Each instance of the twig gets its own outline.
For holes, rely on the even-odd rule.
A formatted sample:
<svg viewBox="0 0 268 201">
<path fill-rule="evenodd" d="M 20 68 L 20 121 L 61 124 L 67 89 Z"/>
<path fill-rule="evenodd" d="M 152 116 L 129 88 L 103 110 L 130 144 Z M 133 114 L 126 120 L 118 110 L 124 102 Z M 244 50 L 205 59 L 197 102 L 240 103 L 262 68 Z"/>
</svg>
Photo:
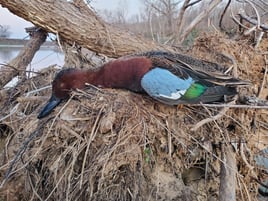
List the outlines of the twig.
<svg viewBox="0 0 268 201">
<path fill-rule="evenodd" d="M 255 45 L 254 46 L 255 49 L 258 47 L 263 37 L 264 33 L 262 30 L 261 32 L 257 33 L 256 32 L 257 36 L 258 34 Z"/>
<path fill-rule="evenodd" d="M 221 15 L 219 22 L 219 26 L 222 31 L 224 31 L 224 29 L 222 23 L 224 15 L 225 15 L 228 8 L 231 2 L 231 0 L 229 0 L 223 11 L 223 13 Z"/>
<path fill-rule="evenodd" d="M 242 13 L 237 14 L 243 19 L 252 24 L 256 26 L 258 26 L 258 21 L 251 18 L 247 16 Z M 268 31 L 268 25 L 264 24 L 260 24 L 259 27 L 260 28 L 264 31 Z"/>
<path fill-rule="evenodd" d="M 30 135 L 23 143 L 21 147 L 19 149 L 15 156 L 9 165 L 8 171 L 6 173 L 2 182 L 0 186 L 0 190 L 2 188 L 11 175 L 13 170 L 14 166 L 18 160 L 20 158 L 21 158 L 26 149 L 31 141 L 35 138 L 39 136 L 39 135 L 43 133 L 40 131 L 45 124 L 53 118 L 52 116 L 41 123 L 39 125 L 36 130 L 32 133 Z"/>
<path fill-rule="evenodd" d="M 191 3 L 189 3 L 184 7 L 187 8 L 196 4 L 200 2 L 201 1 L 203 0 L 197 0 Z"/>
<path fill-rule="evenodd" d="M 243 178 L 238 178 L 240 179 L 242 184 L 244 188 L 248 199 L 246 200 L 251 201 L 251 197 L 247 188 L 247 186 L 244 181 Z"/>
<path fill-rule="evenodd" d="M 253 3 L 249 0 L 245 0 L 249 5 L 250 3 L 251 8 L 252 7 L 256 14 L 257 19 L 256 24 L 258 29 L 260 29 L 261 22 L 260 19 L 261 19 L 257 8 L 255 7 L 254 3 Z"/>
<path fill-rule="evenodd" d="M 191 127 L 191 131 L 195 131 L 199 128 L 205 124 L 210 123 L 208 122 L 214 121 L 220 118 L 227 112 L 230 107 L 223 107 L 219 112 L 217 115 L 210 117 L 207 118 L 200 121 L 192 128 Z M 208 104 L 201 104 L 202 106 L 206 106 Z M 236 101 L 232 101 L 232 102 L 229 103 L 232 104 Z"/>
<path fill-rule="evenodd" d="M 248 27 L 243 24 L 242 23 L 240 19 L 240 21 L 235 17 L 232 8 L 231 11 L 231 16 L 233 21 L 238 24 L 240 32 L 241 30 L 242 32 L 242 27 L 245 29 L 250 29 Z"/>
<path fill-rule="evenodd" d="M 245 37 L 246 36 L 252 33 L 252 32 L 257 30 L 257 26 L 254 26 L 248 29 L 248 30 L 244 32 Z"/>
<path fill-rule="evenodd" d="M 209 151 L 207 147 L 200 143 L 201 142 L 194 137 L 190 135 L 189 137 L 201 147 L 206 151 L 209 153 L 215 158 L 220 161 L 220 162 L 225 164 L 225 167 L 229 168 L 230 170 L 234 171 L 239 178 L 244 178 L 244 176 L 239 173 L 237 169 L 238 168 L 234 168 L 232 167 L 224 161 L 218 156 L 214 153 L 213 154 L 210 150 Z"/>
<path fill-rule="evenodd" d="M 30 185 L 30 186 L 32 190 L 34 195 L 40 200 L 42 200 L 42 199 L 35 188 L 33 184 L 32 178 L 31 177 L 29 173 L 29 171 L 27 171 L 27 175 L 29 179 L 28 178 Z"/>
<path fill-rule="evenodd" d="M 193 104 L 188 106 L 200 106 L 213 107 L 220 108 L 224 107 L 225 109 L 225 107 L 232 108 L 237 108 L 252 109 L 268 109 L 268 106 L 264 105 L 266 106 L 252 105 L 235 105 L 229 104 L 231 105 L 227 104 Z"/>
<path fill-rule="evenodd" d="M 8 67 L 18 72 L 33 73 L 42 75 L 40 74 L 43 74 L 37 71 L 30 70 L 20 69 L 16 68 L 16 67 L 6 63 L 0 63 L 1 67 L 2 66 Z M 4 69 L 0 72 L 9 71 L 8 69 Z"/>
<path fill-rule="evenodd" d="M 82 188 L 83 180 L 84 171 L 87 157 L 89 150 L 90 146 L 96 135 L 96 132 L 98 127 L 98 123 L 100 119 L 102 112 L 104 108 L 104 105 L 100 110 L 96 119 L 93 126 L 91 131 L 90 138 L 88 140 L 86 149 L 83 162 L 82 165 L 81 174 L 80 185 L 80 189 Z"/>
<path fill-rule="evenodd" d="M 236 78 L 238 78 L 238 70 L 237 63 L 234 57 L 233 56 L 226 53 L 221 53 L 224 57 L 228 58 L 233 64 L 233 66 L 232 66 L 226 71 L 225 72 L 226 75 L 231 69 L 232 71 L 232 75 Z"/>
<path fill-rule="evenodd" d="M 264 55 L 265 69 L 265 70 L 261 86 L 260 86 L 257 96 L 258 98 L 261 94 L 263 89 L 266 82 L 266 78 L 268 69 L 268 62 L 267 57 L 268 56 Z"/>
<path fill-rule="evenodd" d="M 253 171 L 254 167 L 255 166 L 250 165 L 247 160 L 244 152 L 244 143 L 241 143 L 240 146 L 240 154 L 243 161 L 249 169 L 251 173 L 252 172 L 255 178 L 256 177 L 257 177 Z"/>
<path fill-rule="evenodd" d="M 20 102 L 14 106 L 8 115 L 5 116 L 0 118 L 0 121 L 2 121 L 6 119 L 12 115 L 16 112 L 21 103 Z M 50 84 L 49 86 L 47 86 L 34 90 L 30 91 L 26 93 L 25 97 L 29 97 L 29 95 L 30 95 L 43 90 L 46 89 L 51 88 Z"/>
<path fill-rule="evenodd" d="M 58 180 L 56 184 L 55 185 L 55 186 L 50 192 L 46 199 L 43 201 L 53 200 L 51 199 L 50 198 L 55 191 L 56 191 L 58 186 L 64 177 L 67 173 L 70 167 L 71 168 L 72 167 L 72 163 L 71 163 L 67 166 L 66 164 L 67 167 L 64 168 L 65 170 L 61 176 Z"/>
<path fill-rule="evenodd" d="M 167 141 L 168 147 L 168 153 L 170 158 L 171 158 L 172 152 L 172 138 L 171 133 L 169 127 L 168 121 L 166 119 L 166 123 L 167 129 L 166 129 L 168 133 L 168 138 L 167 136 L 168 139 L 168 143 Z"/>
<path fill-rule="evenodd" d="M 66 124 L 61 124 L 60 127 L 64 130 L 77 138 L 82 141 L 85 139 L 82 137 L 76 132 L 70 128 L 65 125 Z"/>
<path fill-rule="evenodd" d="M 31 96 L 27 97 L 18 97 L 16 100 L 21 103 L 24 102 L 38 101 L 42 101 L 47 99 L 47 97 L 43 96 Z"/>
<path fill-rule="evenodd" d="M 64 52 L 60 39 L 59 33 L 57 32 L 56 31 L 57 42 L 59 47 L 62 52 Z"/>
</svg>

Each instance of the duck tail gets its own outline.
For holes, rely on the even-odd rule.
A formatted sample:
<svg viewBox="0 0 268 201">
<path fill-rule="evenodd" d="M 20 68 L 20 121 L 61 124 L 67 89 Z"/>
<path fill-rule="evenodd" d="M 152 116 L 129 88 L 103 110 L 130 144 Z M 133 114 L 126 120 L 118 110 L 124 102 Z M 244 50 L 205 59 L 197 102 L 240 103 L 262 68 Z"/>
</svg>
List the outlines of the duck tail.
<svg viewBox="0 0 268 201">
<path fill-rule="evenodd" d="M 233 96 L 237 94 L 237 91 L 235 87 L 219 86 L 215 86 L 213 87 L 208 87 L 204 93 L 200 97 L 199 103 L 200 102 L 205 103 L 212 102 L 216 102 L 224 100 L 224 97 L 227 96 Z"/>
</svg>

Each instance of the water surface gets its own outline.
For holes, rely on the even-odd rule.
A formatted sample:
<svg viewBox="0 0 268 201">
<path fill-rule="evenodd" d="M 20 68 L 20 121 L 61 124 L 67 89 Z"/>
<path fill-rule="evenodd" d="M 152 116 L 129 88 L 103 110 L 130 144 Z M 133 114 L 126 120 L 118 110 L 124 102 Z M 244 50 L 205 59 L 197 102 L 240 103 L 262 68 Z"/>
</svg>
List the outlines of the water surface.
<svg viewBox="0 0 268 201">
<path fill-rule="evenodd" d="M 60 51 L 53 47 L 41 47 L 36 53 L 32 61 L 29 65 L 27 69 L 28 70 L 38 71 L 39 70 L 43 68 L 45 68 L 51 65 L 58 64 L 56 65 L 62 66 L 64 62 L 64 54 L 60 52 Z M 2 64 L 6 64 L 16 57 L 22 49 L 24 47 L 19 45 L 17 46 L 0 46 L 0 67 L 1 65 Z"/>
</svg>

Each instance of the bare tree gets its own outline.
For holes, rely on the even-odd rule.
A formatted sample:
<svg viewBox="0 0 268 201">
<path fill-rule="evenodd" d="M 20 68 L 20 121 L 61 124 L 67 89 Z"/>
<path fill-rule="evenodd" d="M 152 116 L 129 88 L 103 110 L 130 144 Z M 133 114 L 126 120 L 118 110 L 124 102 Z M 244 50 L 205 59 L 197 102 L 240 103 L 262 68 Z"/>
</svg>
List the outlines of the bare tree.
<svg viewBox="0 0 268 201">
<path fill-rule="evenodd" d="M 8 25 L 0 25 L 0 37 L 6 38 L 10 37 L 11 33 L 10 30 L 10 26 Z"/>
<path fill-rule="evenodd" d="M 118 5 L 116 9 L 113 11 L 105 9 L 103 10 L 98 11 L 103 19 L 107 22 L 113 24 L 117 25 L 121 27 L 125 27 L 127 24 L 127 19 L 128 5 L 127 1 L 123 0 L 121 0 Z"/>
<path fill-rule="evenodd" d="M 174 19 L 176 14 L 178 10 L 178 4 L 182 1 L 180 0 L 175 1 L 173 0 L 144 0 L 144 3 L 147 8 L 147 10 L 152 10 L 154 14 L 158 15 L 159 18 L 161 18 L 165 19 L 164 24 L 164 28 L 166 31 L 167 35 L 169 35 L 173 33 L 174 29 Z"/>
<path fill-rule="evenodd" d="M 147 9 L 149 24 L 151 28 L 151 33 L 153 32 L 152 36 L 155 35 L 160 35 L 163 40 L 171 44 L 175 43 L 181 44 L 191 32 L 195 27 L 195 26 L 207 17 L 210 13 L 222 0 L 209 1 L 209 3 L 205 3 L 201 10 L 198 14 L 193 12 L 194 17 L 191 21 L 186 23 L 184 19 L 187 11 L 189 10 L 189 8 L 197 4 L 203 0 L 193 0 L 195 1 L 187 0 L 176 0 L 178 1 L 172 0 L 143 0 L 144 3 Z M 156 24 L 154 23 L 154 19 L 156 19 Z M 160 40 L 156 40 L 159 42 Z"/>
</svg>

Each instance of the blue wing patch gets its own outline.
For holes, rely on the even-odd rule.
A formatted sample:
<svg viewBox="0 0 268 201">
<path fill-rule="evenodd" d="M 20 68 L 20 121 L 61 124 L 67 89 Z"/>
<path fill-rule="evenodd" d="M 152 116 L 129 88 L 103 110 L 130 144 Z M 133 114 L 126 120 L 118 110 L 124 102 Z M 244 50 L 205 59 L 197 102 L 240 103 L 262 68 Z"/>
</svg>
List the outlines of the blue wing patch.
<svg viewBox="0 0 268 201">
<path fill-rule="evenodd" d="M 165 69 L 159 68 L 154 68 L 148 72 L 144 75 L 141 81 L 141 85 L 146 92 L 151 96 L 156 99 L 167 104 L 177 104 L 176 100 L 178 100 L 185 94 L 187 90 L 194 82 L 194 80 L 190 77 L 184 80 L 171 73 L 171 72 Z"/>
</svg>

